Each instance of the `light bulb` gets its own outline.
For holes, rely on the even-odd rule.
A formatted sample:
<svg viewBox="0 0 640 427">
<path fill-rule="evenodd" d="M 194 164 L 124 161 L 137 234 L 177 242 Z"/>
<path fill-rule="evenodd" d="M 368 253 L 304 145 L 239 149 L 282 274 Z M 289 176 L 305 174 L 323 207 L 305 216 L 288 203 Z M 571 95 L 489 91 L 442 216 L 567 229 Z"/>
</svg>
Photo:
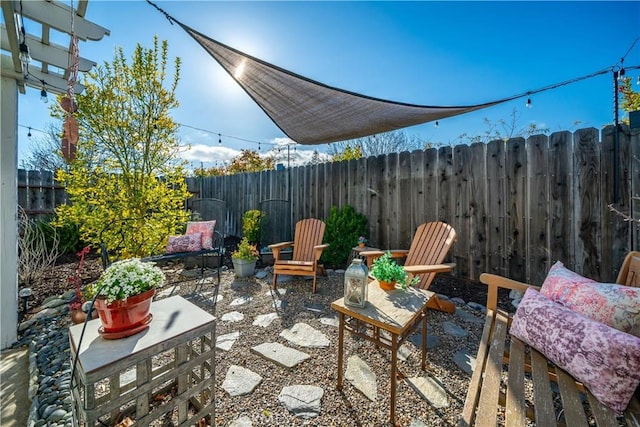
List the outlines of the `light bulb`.
<svg viewBox="0 0 640 427">
<path fill-rule="evenodd" d="M 624 79 L 625 73 L 625 69 L 623 68 L 621 68 L 618 73 L 618 81 L 622 81 Z"/>
<path fill-rule="evenodd" d="M 439 128 L 439 123 L 437 120 L 434 125 L 436 127 L 434 128 Z"/>
<path fill-rule="evenodd" d="M 531 100 L 529 97 L 526 102 L 526 108 L 531 108 L 532 105 Z"/>
<path fill-rule="evenodd" d="M 640 75 L 639 75 L 636 82 L 637 85 L 640 85 Z"/>
<path fill-rule="evenodd" d="M 48 103 L 48 98 L 46 90 L 43 88 L 41 91 L 40 96 L 41 94 L 41 101 L 45 103 Z"/>
<path fill-rule="evenodd" d="M 29 126 L 28 131 L 28 135 L 27 133 L 28 138 L 31 138 L 32 134 L 31 133 L 31 129 Z"/>
<path fill-rule="evenodd" d="M 221 138 L 221 134 L 217 134 L 219 135 L 219 142 L 218 140 L 219 145 L 222 145 Z"/>
<path fill-rule="evenodd" d="M 22 65 L 22 69 L 24 74 L 26 74 L 28 65 L 31 60 L 29 49 L 26 43 L 24 41 L 20 43 L 19 48 L 19 59 Z"/>
</svg>

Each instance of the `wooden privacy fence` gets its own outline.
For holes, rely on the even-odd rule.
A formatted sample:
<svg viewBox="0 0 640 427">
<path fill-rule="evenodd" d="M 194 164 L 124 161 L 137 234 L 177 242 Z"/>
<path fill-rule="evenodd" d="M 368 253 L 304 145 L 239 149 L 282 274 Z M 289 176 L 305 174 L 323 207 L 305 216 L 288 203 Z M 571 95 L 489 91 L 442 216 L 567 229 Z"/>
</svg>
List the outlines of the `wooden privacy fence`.
<svg viewBox="0 0 640 427">
<path fill-rule="evenodd" d="M 48 171 L 27 171 L 19 168 L 18 173 L 18 203 L 26 212 L 31 217 L 42 217 L 53 213 L 56 206 L 67 203 L 67 196 L 63 186 L 57 184 L 54 179 L 54 172 Z"/>
<path fill-rule="evenodd" d="M 250 209 L 259 209 L 261 201 L 273 199 L 291 200 L 291 225 L 303 218 L 327 219 L 331 207 L 349 204 L 369 218 L 370 244 L 381 248 L 408 248 L 415 228 L 423 222 L 441 220 L 454 225 L 459 237 L 452 252 L 456 275 L 477 279 L 482 272 L 489 272 L 540 285 L 553 261 L 560 260 L 581 274 L 603 281 L 613 281 L 627 251 L 640 246 L 639 230 L 609 211 L 607 204 L 614 202 L 614 189 L 617 182 L 620 209 L 640 217 L 640 201 L 633 201 L 631 196 L 640 194 L 640 132 L 623 127 L 619 133 L 619 149 L 615 149 L 615 127 L 609 126 L 600 131 L 594 128 L 510 140 L 391 154 L 342 162 L 326 163 L 282 170 L 229 176 L 188 179 L 189 189 L 201 197 L 215 197 L 225 201 L 230 215 L 240 229 L 242 213 Z M 618 162 L 618 179 L 614 177 L 616 151 Z M 275 227 L 288 221 L 272 221 Z"/>
</svg>

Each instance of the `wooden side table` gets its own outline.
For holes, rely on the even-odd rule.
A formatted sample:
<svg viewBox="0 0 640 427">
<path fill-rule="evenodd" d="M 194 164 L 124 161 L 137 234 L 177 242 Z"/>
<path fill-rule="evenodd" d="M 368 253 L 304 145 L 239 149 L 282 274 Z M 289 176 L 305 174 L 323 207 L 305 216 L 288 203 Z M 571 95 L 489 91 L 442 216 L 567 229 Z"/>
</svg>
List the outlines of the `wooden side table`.
<svg viewBox="0 0 640 427">
<path fill-rule="evenodd" d="M 376 346 L 381 346 L 391 351 L 391 360 L 390 422 L 395 425 L 395 403 L 397 383 L 397 352 L 402 343 L 416 330 L 418 326 L 422 324 L 421 363 L 421 369 L 426 370 L 426 352 L 427 318 L 428 303 L 436 293 L 426 290 L 410 287 L 406 290 L 397 289 L 392 291 L 383 291 L 376 280 L 369 283 L 367 303 L 364 308 L 348 306 L 344 304 L 344 297 L 334 301 L 330 306 L 338 313 L 339 319 L 338 357 L 338 371 L 337 388 L 341 390 L 343 379 L 343 347 L 345 330 L 355 335 L 374 342 Z M 390 340 L 384 337 L 380 330 L 389 332 Z"/>
<path fill-rule="evenodd" d="M 366 257 L 360 256 L 360 253 L 364 251 L 377 251 L 381 249 L 366 246 L 360 247 L 362 246 L 356 246 L 352 248 L 350 255 L 347 262 L 347 267 L 350 265 L 354 258 L 359 258 L 363 260 L 364 265 L 366 265 Z"/>
<path fill-rule="evenodd" d="M 78 357 L 75 374 L 71 386 L 75 426 L 113 425 L 127 415 L 133 417 L 138 425 L 147 425 L 159 419 L 172 418 L 175 425 L 196 424 L 203 418 L 209 418 L 211 425 L 215 417 L 215 317 L 179 296 L 173 296 L 152 303 L 150 311 L 153 317 L 148 329 L 133 336 L 116 340 L 105 340 L 99 334 L 100 320 L 91 320 L 87 324 L 78 353 L 78 345 L 83 328 L 82 324 L 70 327 L 69 334 L 72 363 Z"/>
</svg>

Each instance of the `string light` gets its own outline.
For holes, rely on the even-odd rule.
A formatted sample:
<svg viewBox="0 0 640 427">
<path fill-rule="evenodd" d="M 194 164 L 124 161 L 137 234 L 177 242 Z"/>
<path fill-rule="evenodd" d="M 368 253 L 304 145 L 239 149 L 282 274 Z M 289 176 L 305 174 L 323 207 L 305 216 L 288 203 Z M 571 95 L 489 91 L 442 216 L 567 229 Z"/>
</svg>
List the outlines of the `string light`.
<svg viewBox="0 0 640 427">
<path fill-rule="evenodd" d="M 31 130 L 31 126 L 30 128 L 29 126 L 28 131 L 27 137 L 30 138 L 32 137 Z"/>
<path fill-rule="evenodd" d="M 43 85 L 41 92 L 40 93 L 41 97 L 41 101 L 44 103 L 48 103 L 48 98 L 47 93 Z"/>
<path fill-rule="evenodd" d="M 218 133 L 219 139 L 218 143 L 221 147 L 222 144 L 221 139 L 221 135 L 222 134 Z"/>
<path fill-rule="evenodd" d="M 532 105 L 531 100 L 529 97 L 526 102 L 526 108 L 531 108 Z"/>
<path fill-rule="evenodd" d="M 439 121 L 436 121 L 434 125 L 436 127 L 434 128 L 439 128 Z"/>
<path fill-rule="evenodd" d="M 21 40 L 19 47 L 19 59 L 21 63 L 23 73 L 26 79 L 28 71 L 28 66 L 31 59 L 29 49 L 26 43 L 26 33 L 24 25 L 23 8 L 22 1 L 20 1 L 20 11 L 21 27 L 21 31 L 22 35 Z"/>
</svg>

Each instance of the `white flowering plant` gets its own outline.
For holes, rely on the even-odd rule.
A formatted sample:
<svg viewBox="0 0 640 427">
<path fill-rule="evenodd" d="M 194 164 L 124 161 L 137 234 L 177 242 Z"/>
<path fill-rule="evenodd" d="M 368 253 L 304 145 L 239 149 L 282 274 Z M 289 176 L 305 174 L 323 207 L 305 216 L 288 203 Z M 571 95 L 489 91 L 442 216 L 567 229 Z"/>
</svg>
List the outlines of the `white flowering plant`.
<svg viewBox="0 0 640 427">
<path fill-rule="evenodd" d="M 99 291 L 101 296 L 105 297 L 107 303 L 128 298 L 142 293 L 157 287 L 163 287 L 165 280 L 165 276 L 161 269 L 151 263 L 143 262 L 137 258 L 132 258 L 127 260 L 117 261 L 107 268 L 98 281 L 90 286 L 87 293 L 92 296 Z"/>
</svg>

